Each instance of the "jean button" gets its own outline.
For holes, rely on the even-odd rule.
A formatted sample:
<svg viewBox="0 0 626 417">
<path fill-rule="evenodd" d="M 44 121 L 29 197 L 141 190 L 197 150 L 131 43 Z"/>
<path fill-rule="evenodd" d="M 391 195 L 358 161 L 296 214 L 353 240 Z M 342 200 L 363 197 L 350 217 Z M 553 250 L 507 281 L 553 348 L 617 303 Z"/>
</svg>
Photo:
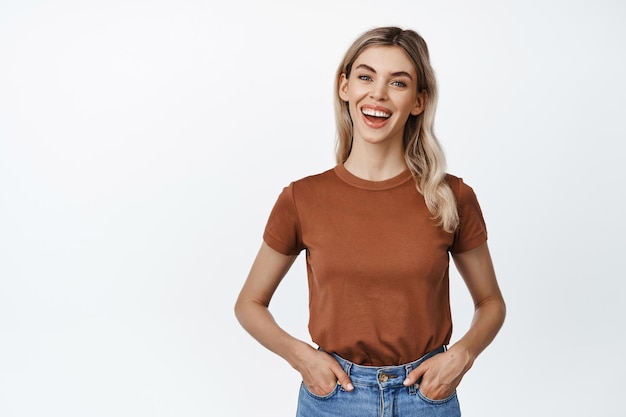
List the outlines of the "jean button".
<svg viewBox="0 0 626 417">
<path fill-rule="evenodd" d="M 387 382 L 388 378 L 389 378 L 387 374 L 382 373 L 381 375 L 380 373 L 378 378 L 380 382 Z"/>
</svg>

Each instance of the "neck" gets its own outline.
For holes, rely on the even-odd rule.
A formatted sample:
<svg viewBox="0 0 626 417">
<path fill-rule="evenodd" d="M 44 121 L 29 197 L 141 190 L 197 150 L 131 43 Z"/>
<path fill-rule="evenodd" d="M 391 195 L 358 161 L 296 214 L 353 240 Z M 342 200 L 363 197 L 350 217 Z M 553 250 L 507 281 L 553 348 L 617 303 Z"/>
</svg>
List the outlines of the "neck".
<svg viewBox="0 0 626 417">
<path fill-rule="evenodd" d="M 373 147 L 354 146 L 344 165 L 347 170 L 354 175 L 360 178 L 372 181 L 382 181 L 394 177 L 398 175 L 407 169 L 403 150 L 395 147 L 384 149 Z"/>
</svg>

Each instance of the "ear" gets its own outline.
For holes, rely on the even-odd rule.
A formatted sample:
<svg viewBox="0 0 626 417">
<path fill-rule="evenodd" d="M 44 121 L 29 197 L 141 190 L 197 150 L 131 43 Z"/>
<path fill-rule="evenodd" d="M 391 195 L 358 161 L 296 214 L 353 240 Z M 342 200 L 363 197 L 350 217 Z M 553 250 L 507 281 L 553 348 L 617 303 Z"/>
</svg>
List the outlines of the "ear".
<svg viewBox="0 0 626 417">
<path fill-rule="evenodd" d="M 411 111 L 412 115 L 416 116 L 420 114 L 424 111 L 426 104 L 428 96 L 426 90 L 422 90 L 422 91 L 418 93 L 416 100 L 415 105 Z"/>
<path fill-rule="evenodd" d="M 347 78 L 345 73 L 342 73 L 339 82 L 339 88 L 338 90 L 339 96 L 343 101 L 348 102 L 348 78 Z"/>
</svg>

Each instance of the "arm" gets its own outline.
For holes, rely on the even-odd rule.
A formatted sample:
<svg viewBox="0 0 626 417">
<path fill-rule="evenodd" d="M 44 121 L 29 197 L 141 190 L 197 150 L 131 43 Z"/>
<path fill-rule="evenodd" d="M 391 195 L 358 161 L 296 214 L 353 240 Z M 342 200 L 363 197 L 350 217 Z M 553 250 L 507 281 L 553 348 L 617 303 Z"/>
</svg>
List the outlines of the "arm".
<svg viewBox="0 0 626 417">
<path fill-rule="evenodd" d="M 293 367 L 301 373 L 304 382 L 313 393 L 320 395 L 325 395 L 331 391 L 338 381 L 346 390 L 351 391 L 353 388 L 348 377 L 336 360 L 326 353 L 316 350 L 308 344 L 293 337 L 278 326 L 268 308 L 271 299 L 280 282 L 295 260 L 297 256 L 287 256 L 280 253 L 263 243 L 259 251 L 235 305 L 235 314 L 241 325 L 258 341 L 268 349 L 282 357 Z"/>
<path fill-rule="evenodd" d="M 475 307 L 473 319 L 469 330 L 447 351 L 430 359 L 425 361 L 411 373 L 405 382 L 407 386 L 413 384 L 422 376 L 420 388 L 425 395 L 433 399 L 441 399 L 452 395 L 464 375 L 471 367 L 476 357 L 492 342 L 502 325 L 505 317 L 505 304 L 498 285 L 487 243 L 474 249 L 453 255 L 456 267 L 463 278 L 473 300 Z"/>
</svg>

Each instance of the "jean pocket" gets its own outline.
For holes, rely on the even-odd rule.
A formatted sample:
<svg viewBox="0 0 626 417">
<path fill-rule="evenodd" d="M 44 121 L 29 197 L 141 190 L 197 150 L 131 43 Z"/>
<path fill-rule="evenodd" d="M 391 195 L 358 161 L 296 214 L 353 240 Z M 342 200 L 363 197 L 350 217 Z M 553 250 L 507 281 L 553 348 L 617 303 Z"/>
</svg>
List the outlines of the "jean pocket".
<svg viewBox="0 0 626 417">
<path fill-rule="evenodd" d="M 418 389 L 417 392 L 418 396 L 424 401 L 430 404 L 436 405 L 445 404 L 451 401 L 456 398 L 457 394 L 455 390 L 450 396 L 449 396 L 443 399 L 432 399 L 426 396 L 421 390 L 422 389 Z"/>
<path fill-rule="evenodd" d="M 337 383 L 331 392 L 322 396 L 315 394 L 309 390 L 309 389 L 302 381 L 301 385 L 301 389 L 309 396 L 315 399 L 322 400 L 327 400 L 333 397 L 340 391 L 341 387 L 342 386 L 338 383 Z"/>
</svg>

